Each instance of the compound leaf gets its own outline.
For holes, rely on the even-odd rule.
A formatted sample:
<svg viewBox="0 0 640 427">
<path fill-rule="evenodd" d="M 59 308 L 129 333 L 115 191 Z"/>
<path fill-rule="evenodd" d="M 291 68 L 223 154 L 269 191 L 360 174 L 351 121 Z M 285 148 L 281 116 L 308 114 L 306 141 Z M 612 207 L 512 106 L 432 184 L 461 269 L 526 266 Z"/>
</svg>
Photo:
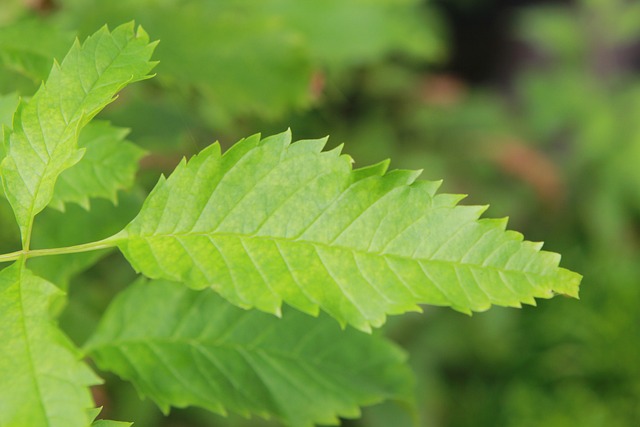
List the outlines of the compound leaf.
<svg viewBox="0 0 640 427">
<path fill-rule="evenodd" d="M 521 303 L 535 304 L 534 297 L 548 298 L 559 292 L 576 297 L 580 275 L 558 267 L 560 255 L 541 251 L 541 244 L 523 241 L 521 234 L 505 230 L 506 220 L 478 219 L 485 207 L 456 205 L 463 196 L 435 193 L 439 183 L 415 180 L 420 172 L 394 171 L 385 174 L 387 163 L 352 171 L 350 158 L 334 150 L 321 153 L 325 140 L 308 140 L 291 144 L 289 132 L 261 140 L 258 135 L 241 141 L 223 155 L 215 143 L 187 162 L 182 162 L 168 179 L 161 179 L 144 204 L 140 213 L 126 228 L 128 236 L 118 244 L 133 267 L 150 277 L 181 281 L 198 290 L 210 286 L 235 305 L 278 314 L 283 301 L 307 313 L 316 314 L 320 307 L 341 322 L 366 330 L 384 323 L 387 315 L 419 309 L 421 303 L 450 306 L 464 312 L 487 310 L 491 304 L 519 307 Z"/>
<path fill-rule="evenodd" d="M 61 293 L 55 286 L 36 276 L 16 263 L 0 272 L 0 369 L 0 425 L 6 427 L 45 426 L 52 427 L 85 427 L 91 422 L 87 411 L 94 406 L 88 387 L 100 380 L 79 359 L 78 351 L 54 324 L 51 317 L 52 306 Z"/>
<path fill-rule="evenodd" d="M 113 127 L 107 122 L 92 122 L 85 127 L 80 135 L 77 146 L 86 150 L 83 160 L 65 171 L 60 175 L 55 187 L 53 198 L 49 205 L 63 211 L 65 203 L 75 203 L 89 210 L 89 198 L 104 198 L 110 200 L 115 204 L 117 200 L 117 191 L 130 188 L 133 184 L 139 161 L 145 151 L 123 138 L 130 132 L 126 129 Z"/>
<path fill-rule="evenodd" d="M 133 285 L 117 297 L 109 308 L 96 332 L 86 345 L 86 349 L 99 366 L 133 382 L 141 393 L 150 397 L 166 412 L 170 406 L 196 405 L 224 415 L 229 410 L 243 415 L 256 414 L 265 417 L 274 417 L 292 426 L 305 427 L 316 423 L 336 424 L 339 417 L 359 417 L 359 406 L 376 403 L 386 398 L 405 398 L 410 392 L 411 374 L 404 362 L 403 352 L 386 340 L 350 329 L 343 331 L 328 317 L 313 318 L 294 310 L 286 311 L 281 319 L 256 311 L 245 311 L 228 303 L 211 290 L 193 291 L 177 283 L 165 281 L 152 281 Z"/>
<path fill-rule="evenodd" d="M 6 144 L 6 156 L 0 165 L 5 193 L 13 208 L 23 236 L 23 245 L 29 238 L 29 228 L 34 216 L 50 202 L 53 195 L 54 186 L 59 175 L 79 161 L 85 151 L 77 147 L 78 132 L 106 105 L 114 100 L 114 95 L 128 83 L 146 78 L 154 64 L 148 60 L 155 46 L 140 27 L 136 32 L 132 23 L 118 27 L 112 33 L 105 27 L 86 40 L 84 44 L 76 42 L 61 64 L 55 63 L 47 80 L 28 103 L 21 103 L 14 117 L 13 129 Z"/>
</svg>

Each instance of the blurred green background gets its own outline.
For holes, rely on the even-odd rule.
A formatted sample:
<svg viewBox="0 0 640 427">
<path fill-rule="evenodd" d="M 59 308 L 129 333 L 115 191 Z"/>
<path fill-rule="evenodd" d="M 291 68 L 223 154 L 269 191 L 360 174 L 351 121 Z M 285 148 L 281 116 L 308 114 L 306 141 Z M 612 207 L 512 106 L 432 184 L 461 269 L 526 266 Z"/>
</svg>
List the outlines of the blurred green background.
<svg viewBox="0 0 640 427">
<path fill-rule="evenodd" d="M 391 157 L 393 168 L 423 169 L 423 179 L 444 179 L 443 191 L 468 194 L 467 204 L 492 204 L 485 216 L 510 218 L 511 228 L 563 255 L 563 266 L 584 274 L 580 301 L 558 298 L 519 310 L 498 308 L 470 317 L 445 309 L 425 307 L 425 314 L 392 318 L 383 331 L 406 348 L 417 377 L 417 415 L 392 402 L 365 409 L 362 420 L 344 422 L 345 426 L 390 427 L 419 426 L 448 427 L 486 426 L 605 427 L 640 425 L 640 215 L 640 2 L 620 0 L 531 1 L 499 0 L 131 0 L 122 3 L 93 0 L 3 0 L 0 6 L 0 123 L 7 124 L 19 96 L 30 96 L 49 72 L 52 55 L 60 61 L 76 35 L 82 39 L 104 24 L 115 25 L 132 20 L 143 25 L 153 39 L 159 39 L 157 77 L 125 91 L 100 117 L 132 130 L 128 137 L 151 153 L 143 159 L 139 186 L 119 195 L 118 206 L 94 199 L 91 212 L 69 205 L 64 214 L 50 209 L 37 218 L 36 247 L 78 243 L 110 235 L 134 216 L 146 191 L 162 173 L 169 173 L 183 155 L 190 155 L 217 139 L 226 147 L 241 137 L 260 132 L 266 135 L 292 127 L 295 139 L 331 134 L 330 145 L 344 143 L 359 167 Z M 60 316 L 62 325 L 75 342 L 82 343 L 114 294 L 133 280 L 135 275 L 117 254 L 101 253 L 34 261 L 36 272 L 69 288 L 70 301 Z M 224 418 L 197 410 L 176 410 L 165 420 L 152 402 L 139 400 L 131 386 L 109 377 L 108 386 L 96 389 L 96 398 L 108 418 L 134 420 L 138 426 L 271 426 L 258 419 Z M 17 230 L 5 200 L 0 203 L 0 250 L 17 249 Z"/>
</svg>

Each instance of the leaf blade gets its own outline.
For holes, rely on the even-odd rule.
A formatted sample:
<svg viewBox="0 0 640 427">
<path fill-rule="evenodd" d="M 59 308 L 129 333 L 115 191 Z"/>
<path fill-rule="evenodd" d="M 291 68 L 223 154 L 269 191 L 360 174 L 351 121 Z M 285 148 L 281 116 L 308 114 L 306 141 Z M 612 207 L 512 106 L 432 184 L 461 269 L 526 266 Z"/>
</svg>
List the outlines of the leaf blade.
<svg viewBox="0 0 640 427">
<path fill-rule="evenodd" d="M 117 191 L 130 188 L 133 184 L 139 161 L 144 155 L 145 151 L 125 139 L 128 130 L 111 126 L 108 122 L 98 121 L 93 121 L 84 128 L 78 140 L 78 146 L 87 150 L 82 160 L 70 168 L 62 172 L 56 184 L 50 206 L 63 211 L 66 203 L 75 203 L 88 210 L 91 198 L 102 198 L 117 203 Z"/>
<path fill-rule="evenodd" d="M 322 308 L 342 323 L 366 330 L 384 323 L 387 315 L 419 310 L 418 304 L 447 305 L 464 312 L 487 310 L 491 304 L 519 307 L 521 303 L 535 304 L 535 297 L 551 298 L 556 290 L 576 297 L 580 276 L 558 267 L 559 255 L 540 250 L 541 244 L 523 241 L 522 234 L 505 230 L 506 220 L 479 219 L 485 207 L 457 205 L 463 196 L 436 194 L 438 183 L 418 181 L 416 171 L 386 171 L 386 164 L 352 172 L 351 159 L 335 150 L 321 153 L 323 141 L 302 141 L 291 145 L 289 132 L 261 140 L 258 136 L 243 140 L 223 155 L 215 144 L 187 162 L 182 162 L 168 179 L 161 179 L 136 218 L 126 227 L 128 237 L 118 245 L 135 269 L 150 277 L 181 281 L 198 290 L 209 285 L 234 304 L 278 314 L 282 301 L 312 315 Z"/>
<path fill-rule="evenodd" d="M 86 427 L 90 420 L 87 414 L 93 403 L 88 387 L 98 382 L 98 378 L 80 360 L 77 350 L 54 324 L 49 313 L 53 299 L 59 297 L 61 293 L 55 286 L 34 275 L 17 263 L 0 271 L 0 322 L 3 326 L 0 330 L 0 373 L 3 379 L 0 389 L 0 424 L 9 427 L 15 426 Z"/>
<path fill-rule="evenodd" d="M 100 110 L 114 99 L 114 95 L 128 83 L 146 78 L 154 65 L 149 59 L 156 43 L 149 43 L 147 34 L 139 27 L 136 33 L 132 23 L 120 26 L 111 32 L 105 27 L 87 39 L 83 45 L 76 41 L 60 66 L 56 62 L 48 79 L 28 103 L 21 103 L 14 118 L 13 130 L 8 138 L 5 157 L 0 165 L 5 193 L 13 208 L 23 236 L 23 245 L 28 243 L 30 225 L 34 216 L 50 202 L 58 176 L 81 159 L 84 151 L 77 148 L 78 133 Z"/>
<path fill-rule="evenodd" d="M 96 333 L 85 347 L 100 366 L 134 382 L 140 392 L 152 398 L 165 411 L 171 406 L 197 405 L 222 414 L 229 410 L 247 416 L 251 414 L 277 418 L 295 426 L 310 426 L 316 423 L 335 424 L 338 416 L 354 417 L 359 415 L 358 406 L 375 403 L 385 398 L 405 398 L 410 393 L 411 375 L 404 361 L 404 354 L 395 346 L 379 337 L 362 334 L 354 330 L 341 331 L 328 317 L 314 319 L 296 311 L 287 311 L 281 320 L 257 311 L 245 311 L 232 306 L 210 290 L 192 291 L 179 284 L 163 281 L 134 284 L 119 296 L 108 310 Z M 157 311 L 163 311 L 162 320 L 158 321 Z"/>
</svg>

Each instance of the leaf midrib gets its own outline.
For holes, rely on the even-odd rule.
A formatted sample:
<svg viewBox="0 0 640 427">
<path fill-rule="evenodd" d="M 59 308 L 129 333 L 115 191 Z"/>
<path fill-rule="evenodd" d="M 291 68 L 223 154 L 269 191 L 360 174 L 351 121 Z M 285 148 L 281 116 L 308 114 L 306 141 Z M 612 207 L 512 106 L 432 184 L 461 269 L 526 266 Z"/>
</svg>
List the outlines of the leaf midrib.
<svg viewBox="0 0 640 427">
<path fill-rule="evenodd" d="M 178 239 L 183 237 L 198 236 L 202 236 L 210 238 L 221 237 L 234 237 L 240 239 L 245 239 L 270 240 L 278 242 L 288 242 L 298 244 L 307 244 L 324 248 L 333 249 L 340 249 L 349 251 L 355 254 L 393 258 L 409 261 L 420 262 L 451 264 L 473 268 L 493 270 L 505 273 L 513 273 L 536 276 L 541 278 L 550 276 L 549 274 L 539 273 L 528 270 L 522 270 L 505 268 L 501 268 L 496 266 L 459 261 L 442 259 L 418 258 L 399 254 L 389 253 L 379 253 L 350 247 L 341 245 L 334 245 L 324 242 L 319 242 L 310 240 L 277 236 L 266 236 L 249 235 L 240 233 L 224 232 L 218 232 L 214 233 L 206 232 L 194 232 L 174 233 L 150 235 L 129 235 L 126 240 L 142 239 L 147 241 L 156 238 L 164 238 L 168 237 Z"/>
<path fill-rule="evenodd" d="M 92 345 L 84 350 L 88 353 L 94 353 L 100 349 L 107 348 L 112 348 L 122 353 L 121 347 L 128 345 L 139 345 L 150 346 L 156 343 L 162 344 L 181 345 L 188 347 L 196 347 L 203 346 L 212 347 L 218 349 L 225 349 L 237 352 L 246 352 L 258 355 L 262 353 L 275 357 L 298 363 L 302 362 L 315 367 L 325 369 L 328 367 L 333 368 L 337 368 L 335 372 L 342 373 L 342 372 L 351 373 L 356 372 L 382 364 L 383 362 L 368 365 L 364 363 L 361 363 L 358 370 L 350 369 L 347 371 L 342 370 L 343 365 L 339 364 L 321 364 L 320 359 L 307 357 L 300 353 L 289 353 L 270 348 L 264 348 L 257 345 L 244 345 L 240 343 L 236 344 L 227 342 L 221 342 L 214 339 L 205 339 L 191 338 L 191 339 L 171 337 L 145 337 L 142 339 L 123 339 L 113 340 L 100 345 Z M 296 357 L 298 355 L 303 357 Z"/>
<path fill-rule="evenodd" d="M 51 427 L 50 419 L 47 412 L 47 409 L 44 404 L 44 397 L 38 379 L 38 373 L 36 369 L 36 364 L 34 363 L 29 333 L 26 323 L 25 307 L 23 299 L 23 290 L 21 285 L 22 281 L 21 279 L 24 271 L 24 260 L 23 263 L 20 267 L 19 274 L 19 278 L 16 284 L 18 288 L 19 298 L 19 308 L 21 316 L 21 323 L 22 335 L 24 336 L 26 349 L 28 356 L 29 371 L 31 371 L 34 385 L 38 396 L 38 403 L 45 418 L 46 427 Z"/>
<path fill-rule="evenodd" d="M 81 120 L 82 114 L 78 120 L 74 120 L 77 116 L 78 112 L 82 107 L 89 94 L 104 75 L 121 55 L 129 44 L 130 40 L 127 40 L 127 43 L 118 52 L 105 68 L 103 68 L 102 73 L 98 73 L 98 77 L 93 81 L 89 88 L 85 90 L 81 84 L 84 95 L 78 105 L 70 116 L 63 129 L 60 133 L 52 152 L 47 149 L 48 161 L 45 165 L 32 197 L 28 210 L 27 225 L 27 230 L 26 235 L 30 238 L 24 243 L 25 249 L 28 249 L 31 235 L 31 228 L 33 224 L 34 211 L 42 184 L 47 176 L 47 172 L 52 166 L 51 158 L 58 148 L 63 135 L 66 135 L 72 124 L 77 124 Z M 22 132 L 26 139 L 31 143 L 30 138 L 27 137 L 26 133 Z M 43 133 L 43 141 L 46 149 L 47 144 Z M 38 117 L 38 122 L 42 131 L 41 121 Z M 64 65 L 64 60 L 60 68 Z M 50 90 L 45 85 L 46 90 Z"/>
</svg>

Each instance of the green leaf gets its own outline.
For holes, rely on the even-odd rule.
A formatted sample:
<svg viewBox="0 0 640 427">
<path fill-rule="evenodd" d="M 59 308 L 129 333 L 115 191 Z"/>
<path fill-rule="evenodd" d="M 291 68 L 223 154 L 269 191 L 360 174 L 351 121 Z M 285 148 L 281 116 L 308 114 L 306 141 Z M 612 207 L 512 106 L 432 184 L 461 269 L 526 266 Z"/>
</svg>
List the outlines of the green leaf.
<svg viewBox="0 0 640 427">
<path fill-rule="evenodd" d="M 79 359 L 79 352 L 53 323 L 50 313 L 55 302 L 62 294 L 55 286 L 34 275 L 17 263 L 0 271 L 0 361 L 0 424 L 4 427 L 46 426 L 51 427 L 86 427 L 90 422 L 87 410 L 94 406 L 88 387 L 100 380 Z"/>
<path fill-rule="evenodd" d="M 303 427 L 315 424 L 337 424 L 337 417 L 359 417 L 359 406 L 376 403 L 386 398 L 404 398 L 409 392 L 407 384 L 411 384 L 411 373 L 405 364 L 403 352 L 394 345 L 377 336 L 372 336 L 350 329 L 343 331 L 328 317 L 312 318 L 294 310 L 286 311 L 281 319 L 256 311 L 246 311 L 229 304 L 211 290 L 192 291 L 179 284 L 165 281 L 152 281 L 133 285 L 117 297 L 107 311 L 97 331 L 85 347 L 99 366 L 133 382 L 141 393 L 150 397 L 166 412 L 172 406 L 196 405 L 224 415 L 229 410 L 246 416 L 252 414 L 279 419 L 292 426 Z"/>
<path fill-rule="evenodd" d="M 154 64 L 148 61 L 156 44 L 149 43 L 147 34 L 140 28 L 135 33 L 133 22 L 116 28 L 112 33 L 105 27 L 87 39 L 83 46 L 76 42 L 60 65 L 55 63 L 47 81 L 27 104 L 21 103 L 14 118 L 13 132 L 9 135 L 6 156 L 2 162 L 1 169 L 5 193 L 13 208 L 23 236 L 23 244 L 28 243 L 32 218 L 51 201 L 56 180 L 61 173 L 79 161 L 84 153 L 77 145 L 79 131 L 106 105 L 114 100 L 114 95 L 128 83 L 146 78 Z"/>
<path fill-rule="evenodd" d="M 290 145 L 290 132 L 261 140 L 259 135 L 243 140 L 222 155 L 216 143 L 187 162 L 183 161 L 168 179 L 161 178 L 136 218 L 126 228 L 128 236 L 118 244 L 135 269 L 150 277 L 181 281 L 198 290 L 210 286 L 235 305 L 278 314 L 283 301 L 307 313 L 316 314 L 320 307 L 338 320 L 364 330 L 384 324 L 387 315 L 417 310 L 422 303 L 449 306 L 464 312 L 487 310 L 491 304 L 519 307 L 521 303 L 535 304 L 534 297 L 548 298 L 558 293 L 576 296 L 581 276 L 558 267 L 560 255 L 541 251 L 541 244 L 522 241 L 522 234 L 505 230 L 506 220 L 478 219 L 485 207 L 456 205 L 463 196 L 435 193 L 439 183 L 415 180 L 419 171 L 393 171 L 386 174 L 387 162 L 352 171 L 350 158 L 336 150 L 321 152 L 326 140 L 307 140 Z"/>
<path fill-rule="evenodd" d="M 117 191 L 130 188 L 133 184 L 138 167 L 138 162 L 145 151 L 123 138 L 130 132 L 126 129 L 113 127 L 107 122 L 92 122 L 85 127 L 79 137 L 78 146 L 87 150 L 81 161 L 61 174 L 56 184 L 53 197 L 50 205 L 60 210 L 64 210 L 64 204 L 69 202 L 76 203 L 88 210 L 90 198 L 105 198 L 117 204 Z"/>
</svg>

